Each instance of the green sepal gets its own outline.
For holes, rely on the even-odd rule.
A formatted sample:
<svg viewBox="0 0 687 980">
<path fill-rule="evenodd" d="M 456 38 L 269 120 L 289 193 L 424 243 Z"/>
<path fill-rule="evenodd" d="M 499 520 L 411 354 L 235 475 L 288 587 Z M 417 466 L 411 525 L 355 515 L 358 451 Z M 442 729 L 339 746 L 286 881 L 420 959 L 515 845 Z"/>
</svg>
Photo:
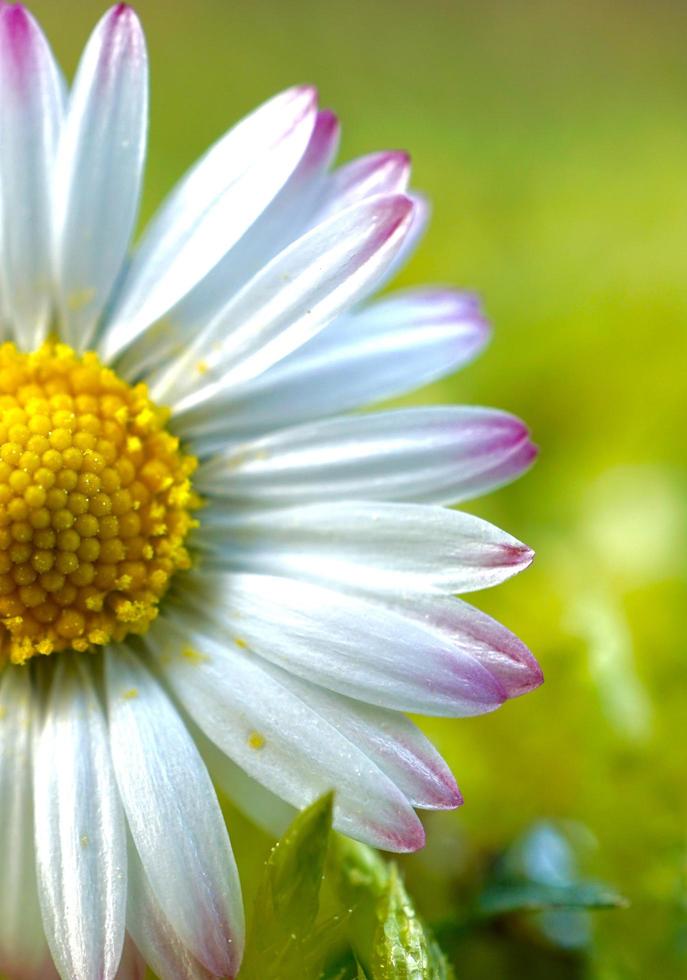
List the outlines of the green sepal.
<svg viewBox="0 0 687 980">
<path fill-rule="evenodd" d="M 300 813 L 270 853 L 254 904 L 253 917 L 240 976 L 242 980 L 301 980 L 320 976 L 321 963 L 336 939 L 345 917 L 337 916 L 315 926 L 332 821 L 333 795 L 327 794 Z"/>
</svg>

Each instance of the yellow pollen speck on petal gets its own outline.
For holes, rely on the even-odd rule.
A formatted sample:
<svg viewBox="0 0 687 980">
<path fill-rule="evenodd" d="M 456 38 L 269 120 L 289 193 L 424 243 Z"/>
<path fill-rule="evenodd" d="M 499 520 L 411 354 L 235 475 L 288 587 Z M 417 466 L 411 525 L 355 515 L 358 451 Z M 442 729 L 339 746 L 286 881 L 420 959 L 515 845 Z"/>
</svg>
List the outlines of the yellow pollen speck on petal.
<svg viewBox="0 0 687 980">
<path fill-rule="evenodd" d="M 197 461 L 181 452 L 178 438 L 165 430 L 170 412 L 151 403 L 145 385 L 129 385 L 102 364 L 94 353 L 78 354 L 66 345 L 49 342 L 33 353 L 20 353 L 12 343 L 0 344 L 0 662 L 22 663 L 32 657 L 69 649 L 81 651 L 144 632 L 157 615 L 158 605 L 175 571 L 191 566 L 185 540 L 199 501 L 189 482 Z"/>
<path fill-rule="evenodd" d="M 248 738 L 248 744 L 252 749 L 256 750 L 260 750 L 265 746 L 266 742 L 264 736 L 257 732 L 251 732 Z"/>
<path fill-rule="evenodd" d="M 209 369 L 208 363 L 204 360 L 200 360 L 196 365 L 196 369 L 199 374 L 203 375 L 207 373 Z"/>
<path fill-rule="evenodd" d="M 82 834 L 80 837 L 80 843 L 83 848 L 87 848 L 90 844 L 90 840 L 88 834 Z"/>
<path fill-rule="evenodd" d="M 133 700 L 139 697 L 139 692 L 137 688 L 133 687 L 124 691 L 121 696 L 123 700 Z"/>
<path fill-rule="evenodd" d="M 242 637 L 234 636 L 233 639 L 236 646 L 244 650 L 248 650 L 249 646 L 248 642 L 244 639 Z"/>
<path fill-rule="evenodd" d="M 187 647 L 182 650 L 182 657 L 192 664 L 198 665 L 207 662 L 209 658 L 195 649 L 190 647 Z"/>
<path fill-rule="evenodd" d="M 67 298 L 67 304 L 69 309 L 75 312 L 85 307 L 94 299 L 96 292 L 94 288 L 84 288 L 70 293 Z"/>
</svg>

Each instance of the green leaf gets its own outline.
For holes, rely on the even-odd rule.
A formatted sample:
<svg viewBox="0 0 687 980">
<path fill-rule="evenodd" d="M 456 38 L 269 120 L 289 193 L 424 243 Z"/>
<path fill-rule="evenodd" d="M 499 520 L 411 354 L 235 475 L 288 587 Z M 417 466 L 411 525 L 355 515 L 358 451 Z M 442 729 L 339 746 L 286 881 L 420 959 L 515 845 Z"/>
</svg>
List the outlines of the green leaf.
<svg viewBox="0 0 687 980">
<path fill-rule="evenodd" d="M 532 912 L 559 909 L 589 910 L 619 908 L 627 905 L 626 900 L 606 885 L 592 882 L 584 882 L 561 886 L 557 886 L 529 881 L 512 881 L 489 885 L 477 900 L 477 912 L 482 917 L 496 917 L 519 912 Z"/>
<path fill-rule="evenodd" d="M 322 797 L 299 815 L 273 849 L 268 860 L 264 883 L 264 895 L 272 904 L 273 911 L 279 918 L 282 929 L 289 932 L 295 928 L 309 927 L 314 922 L 319 906 L 319 895 L 332 820 L 333 795 L 330 793 Z"/>
<path fill-rule="evenodd" d="M 316 927 L 315 922 L 319 908 L 319 898 L 332 821 L 333 796 L 329 793 L 300 814 L 272 850 L 255 901 L 252 923 L 241 973 L 241 980 L 315 980 L 320 976 L 322 960 L 341 930 L 343 919 L 339 915 Z"/>
<path fill-rule="evenodd" d="M 379 904 L 378 919 L 371 964 L 373 980 L 427 980 L 430 976 L 430 958 L 427 937 L 397 872 L 393 865 L 390 871 L 388 884 Z"/>
<path fill-rule="evenodd" d="M 346 949 L 344 953 L 339 955 L 327 963 L 318 980 L 367 980 L 366 976 L 359 962 L 350 949 Z"/>
<path fill-rule="evenodd" d="M 442 950 L 438 943 L 431 934 L 428 934 L 428 943 L 429 965 L 428 976 L 433 980 L 454 980 L 454 972 Z"/>
</svg>

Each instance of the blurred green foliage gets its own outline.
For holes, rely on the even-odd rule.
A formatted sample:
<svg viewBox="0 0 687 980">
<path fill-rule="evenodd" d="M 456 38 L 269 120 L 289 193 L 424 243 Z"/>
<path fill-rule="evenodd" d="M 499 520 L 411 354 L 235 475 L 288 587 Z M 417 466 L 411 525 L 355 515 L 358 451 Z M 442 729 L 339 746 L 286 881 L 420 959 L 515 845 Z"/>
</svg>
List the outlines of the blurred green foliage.
<svg viewBox="0 0 687 980">
<path fill-rule="evenodd" d="M 144 207 L 147 216 L 188 163 L 232 121 L 268 95 L 293 82 L 313 80 L 344 121 L 343 158 L 383 147 L 405 146 L 413 152 L 416 184 L 433 200 L 435 220 L 402 281 L 447 281 L 480 291 L 496 328 L 491 349 L 473 368 L 411 400 L 484 402 L 512 410 L 529 420 L 543 453 L 531 475 L 472 508 L 536 547 L 539 559 L 523 577 L 475 600 L 525 638 L 541 660 L 548 681 L 539 691 L 487 718 L 425 724 L 459 777 L 467 803 L 460 812 L 428 817 L 428 847 L 403 863 L 409 890 L 426 919 L 444 922 L 460 914 L 460 881 L 476 857 L 495 853 L 539 818 L 571 818 L 587 826 L 599 845 L 586 869 L 630 897 L 630 909 L 597 917 L 591 959 L 581 967 L 530 952 L 514 959 L 496 934 L 464 955 L 460 977 L 589 976 L 603 980 L 687 975 L 687 788 L 684 734 L 687 664 L 684 633 L 686 526 L 685 522 L 687 265 L 687 6 L 668 0 L 521 0 L 375 0 L 329 4 L 314 0 L 141 0 L 138 6 L 148 33 L 153 73 L 150 165 Z M 37 0 L 33 5 L 68 72 L 103 5 L 93 0 Z M 231 827 L 247 892 L 254 891 L 269 843 L 234 813 Z"/>
</svg>

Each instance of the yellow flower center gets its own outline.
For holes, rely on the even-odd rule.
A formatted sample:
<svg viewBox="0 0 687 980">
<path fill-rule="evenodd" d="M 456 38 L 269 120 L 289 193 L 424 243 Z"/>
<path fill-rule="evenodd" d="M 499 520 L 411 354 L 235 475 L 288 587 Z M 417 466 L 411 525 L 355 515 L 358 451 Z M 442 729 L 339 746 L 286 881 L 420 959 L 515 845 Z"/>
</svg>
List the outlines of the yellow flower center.
<svg viewBox="0 0 687 980">
<path fill-rule="evenodd" d="M 129 386 L 92 353 L 79 355 L 66 345 L 47 343 L 33 353 L 21 353 L 9 342 L 0 347 L 0 660 L 22 663 L 32 656 L 67 649 L 83 650 L 147 630 L 173 573 L 191 564 L 183 541 L 194 522 L 190 512 L 199 504 L 189 481 L 197 461 L 181 453 L 178 440 L 164 429 L 170 412 L 151 403 L 144 385 Z"/>
</svg>

